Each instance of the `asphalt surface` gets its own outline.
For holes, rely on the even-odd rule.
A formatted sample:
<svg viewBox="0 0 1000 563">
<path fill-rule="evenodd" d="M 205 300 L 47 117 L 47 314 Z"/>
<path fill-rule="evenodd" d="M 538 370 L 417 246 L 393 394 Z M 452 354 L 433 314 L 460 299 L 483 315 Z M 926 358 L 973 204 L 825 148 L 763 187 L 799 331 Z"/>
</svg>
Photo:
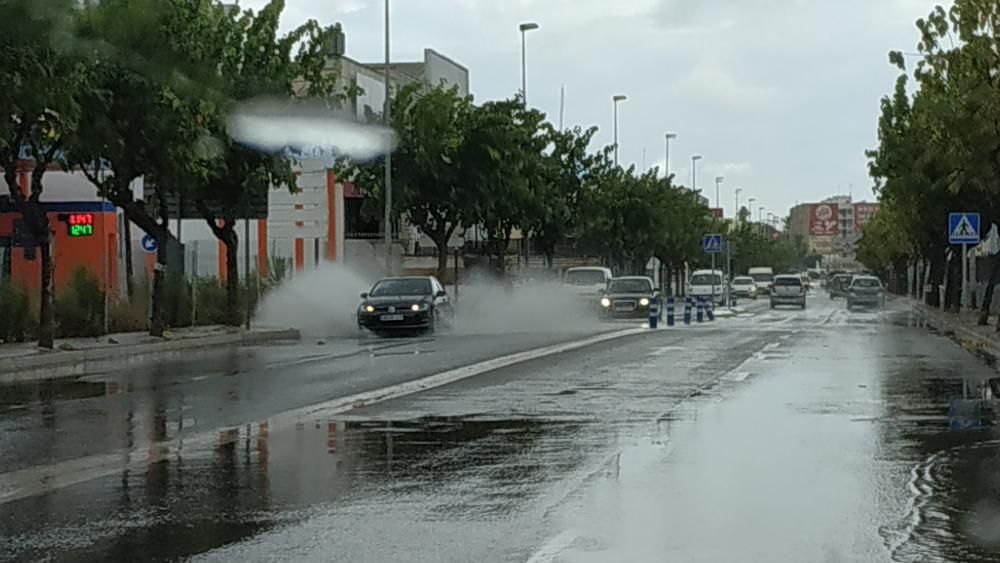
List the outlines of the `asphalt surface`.
<svg viewBox="0 0 1000 563">
<path fill-rule="evenodd" d="M 1000 437 L 994 427 L 996 369 L 926 328 L 907 311 L 853 311 L 816 294 L 805 311 L 752 305 L 752 313 L 707 324 L 628 336 L 490 371 L 455 383 L 330 416 L 281 417 L 280 413 L 512 353 L 594 334 L 588 330 L 348 342 L 245 349 L 201 357 L 146 373 L 94 375 L 81 381 L 4 389 L 0 427 L 0 560 L 105 561 L 769 561 L 1000 561 Z"/>
</svg>

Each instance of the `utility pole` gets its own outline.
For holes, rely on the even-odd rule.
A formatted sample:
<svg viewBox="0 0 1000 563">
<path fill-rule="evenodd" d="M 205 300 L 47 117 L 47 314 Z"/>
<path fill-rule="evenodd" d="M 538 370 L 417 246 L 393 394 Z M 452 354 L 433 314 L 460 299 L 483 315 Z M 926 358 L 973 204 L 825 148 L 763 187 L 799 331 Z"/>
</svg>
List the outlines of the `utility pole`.
<svg viewBox="0 0 1000 563">
<path fill-rule="evenodd" d="M 392 194 L 391 149 L 387 149 L 385 155 L 384 177 L 385 189 L 384 229 L 385 259 L 386 275 L 392 275 L 392 226 L 391 222 Z M 391 116 L 390 112 L 391 104 L 390 69 L 390 0 L 385 0 L 384 4 L 385 30 L 385 44 L 384 93 L 385 98 L 384 102 L 383 117 L 385 125 L 391 128 Z"/>
</svg>

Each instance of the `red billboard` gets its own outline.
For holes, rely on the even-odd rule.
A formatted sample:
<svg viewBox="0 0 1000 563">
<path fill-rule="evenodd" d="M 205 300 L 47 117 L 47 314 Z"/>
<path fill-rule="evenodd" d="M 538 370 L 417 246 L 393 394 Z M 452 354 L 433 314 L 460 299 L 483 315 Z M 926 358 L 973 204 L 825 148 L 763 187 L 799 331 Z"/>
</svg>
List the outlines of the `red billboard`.
<svg viewBox="0 0 1000 563">
<path fill-rule="evenodd" d="M 833 203 L 822 203 L 810 206 L 810 220 L 809 231 L 811 236 L 837 236 L 839 233 L 838 222 L 838 205 Z"/>
<path fill-rule="evenodd" d="M 854 205 L 853 213 L 856 233 L 861 233 L 877 211 L 879 210 L 879 203 L 858 203 Z"/>
</svg>

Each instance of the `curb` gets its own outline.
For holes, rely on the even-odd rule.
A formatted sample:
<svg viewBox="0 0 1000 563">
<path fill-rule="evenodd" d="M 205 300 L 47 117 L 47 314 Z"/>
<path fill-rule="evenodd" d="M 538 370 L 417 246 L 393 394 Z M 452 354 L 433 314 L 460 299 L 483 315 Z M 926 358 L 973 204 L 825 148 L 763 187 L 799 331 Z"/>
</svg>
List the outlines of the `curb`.
<svg viewBox="0 0 1000 563">
<path fill-rule="evenodd" d="M 913 309 L 925 319 L 929 327 L 936 329 L 968 350 L 973 352 L 977 351 L 988 356 L 992 359 L 1000 359 L 1000 340 L 983 335 L 965 326 L 945 318 L 943 314 L 936 311 L 921 303 L 911 303 Z M 969 342 L 973 346 L 968 346 Z"/>
<path fill-rule="evenodd" d="M 22 382 L 81 375 L 126 369 L 146 362 L 154 358 L 161 359 L 182 355 L 192 350 L 229 345 L 249 345 L 276 340 L 298 340 L 301 336 L 297 329 L 274 329 L 248 332 L 243 331 L 205 336 L 193 336 L 140 344 L 111 346 L 86 350 L 60 351 L 15 358 L 0 359 L 0 383 Z"/>
</svg>

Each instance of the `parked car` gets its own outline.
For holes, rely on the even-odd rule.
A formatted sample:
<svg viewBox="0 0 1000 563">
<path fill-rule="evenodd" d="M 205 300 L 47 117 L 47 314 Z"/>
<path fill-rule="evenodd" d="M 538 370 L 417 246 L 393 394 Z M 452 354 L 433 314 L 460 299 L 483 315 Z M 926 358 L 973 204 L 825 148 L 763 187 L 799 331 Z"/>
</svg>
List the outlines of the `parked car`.
<svg viewBox="0 0 1000 563">
<path fill-rule="evenodd" d="M 651 278 L 645 277 L 621 277 L 612 279 L 600 300 L 602 314 L 607 318 L 644 318 L 648 317 L 651 304 L 660 296 Z"/>
<path fill-rule="evenodd" d="M 846 297 L 848 293 L 848 289 L 854 274 L 836 274 L 830 281 L 827 287 L 828 292 L 831 299 L 835 299 L 839 297 Z"/>
<path fill-rule="evenodd" d="M 846 297 L 847 308 L 850 309 L 856 306 L 866 306 L 884 308 L 886 299 L 884 289 L 880 280 L 876 277 L 872 276 L 863 275 L 861 276 L 855 276 L 850 283 Z"/>
<path fill-rule="evenodd" d="M 566 270 L 563 279 L 563 283 L 581 302 L 589 307 L 595 306 L 609 283 L 613 277 L 612 271 L 608 268 L 602 267 L 574 267 Z"/>
<path fill-rule="evenodd" d="M 358 327 L 380 334 L 394 331 L 413 330 L 433 332 L 443 323 L 449 323 L 454 315 L 454 309 L 446 291 L 440 282 L 433 276 L 403 277 L 384 278 L 377 281 L 369 291 L 361 294 L 362 301 L 357 312 Z"/>
<path fill-rule="evenodd" d="M 800 275 L 789 275 L 778 275 L 774 279 L 770 296 L 770 308 L 773 309 L 779 305 L 794 305 L 798 306 L 802 309 L 806 309 L 806 296 L 807 292 Z"/>
<path fill-rule="evenodd" d="M 726 284 L 724 283 L 723 272 L 720 270 L 697 270 L 692 273 L 688 286 L 688 295 L 697 298 L 702 298 L 707 301 L 711 299 L 718 305 L 725 305 L 726 289 Z"/>
<path fill-rule="evenodd" d="M 730 285 L 730 291 L 732 296 L 739 298 L 745 298 L 756 299 L 758 294 L 758 290 L 753 278 L 746 276 L 737 276 L 732 281 Z"/>
</svg>

